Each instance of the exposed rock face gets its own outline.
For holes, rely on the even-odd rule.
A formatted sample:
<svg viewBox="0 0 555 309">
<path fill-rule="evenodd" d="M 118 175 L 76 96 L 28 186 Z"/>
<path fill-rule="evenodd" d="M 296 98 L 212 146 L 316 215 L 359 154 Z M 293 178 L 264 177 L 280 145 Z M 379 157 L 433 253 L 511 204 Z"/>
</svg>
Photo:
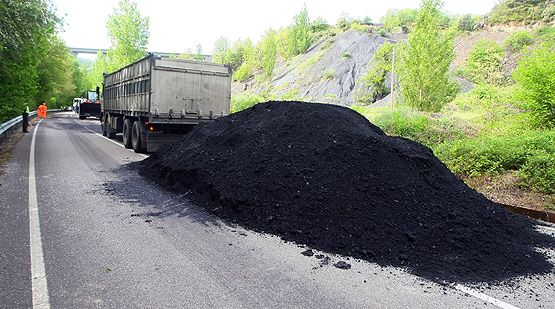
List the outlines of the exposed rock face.
<svg viewBox="0 0 555 309">
<path fill-rule="evenodd" d="M 300 98 L 307 100 L 346 105 L 351 105 L 355 103 L 355 92 L 362 90 L 364 86 L 360 79 L 368 71 L 370 62 L 377 48 L 387 41 L 403 40 L 405 37 L 386 38 L 376 34 L 361 33 L 355 30 L 349 30 L 338 35 L 321 41 L 313 46 L 308 52 L 285 63 L 278 63 L 274 71 L 274 77 L 269 86 L 251 82 L 246 84 L 236 84 L 233 88 L 234 94 L 239 94 L 245 90 L 254 93 L 258 93 L 270 88 L 272 93 L 279 97 L 286 96 Z"/>
</svg>

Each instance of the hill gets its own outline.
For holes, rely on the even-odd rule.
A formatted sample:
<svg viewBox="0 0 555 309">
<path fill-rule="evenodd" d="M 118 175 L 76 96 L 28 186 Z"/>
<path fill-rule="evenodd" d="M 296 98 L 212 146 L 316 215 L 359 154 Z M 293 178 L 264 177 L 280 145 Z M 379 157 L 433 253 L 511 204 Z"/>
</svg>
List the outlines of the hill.
<svg viewBox="0 0 555 309">
<path fill-rule="evenodd" d="M 551 0 L 503 0 L 495 6 L 487 17 L 487 25 L 518 25 L 553 24 L 555 21 L 555 2 Z"/>
</svg>

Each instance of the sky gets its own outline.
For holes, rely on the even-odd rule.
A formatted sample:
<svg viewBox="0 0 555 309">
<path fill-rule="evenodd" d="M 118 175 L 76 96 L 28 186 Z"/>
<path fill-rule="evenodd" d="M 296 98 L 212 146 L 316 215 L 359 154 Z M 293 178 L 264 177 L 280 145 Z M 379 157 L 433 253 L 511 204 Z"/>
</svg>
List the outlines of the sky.
<svg viewBox="0 0 555 309">
<path fill-rule="evenodd" d="M 418 8 L 420 0 L 273 0 L 158 0 L 136 0 L 142 15 L 150 18 L 150 30 L 149 51 L 178 53 L 190 51 L 196 53 L 196 46 L 200 43 L 204 54 L 211 54 L 215 41 L 223 36 L 231 40 L 250 38 L 255 42 L 270 28 L 275 29 L 289 25 L 295 15 L 306 5 L 310 19 L 321 17 L 332 25 L 344 14 L 354 18 L 371 17 L 373 22 L 378 22 L 388 9 L 401 8 Z M 108 48 L 110 44 L 106 28 L 106 21 L 119 0 L 53 0 L 59 15 L 63 17 L 65 23 L 61 36 L 69 47 L 94 48 Z M 499 0 L 445 0 L 443 10 L 452 14 L 486 14 Z"/>
</svg>

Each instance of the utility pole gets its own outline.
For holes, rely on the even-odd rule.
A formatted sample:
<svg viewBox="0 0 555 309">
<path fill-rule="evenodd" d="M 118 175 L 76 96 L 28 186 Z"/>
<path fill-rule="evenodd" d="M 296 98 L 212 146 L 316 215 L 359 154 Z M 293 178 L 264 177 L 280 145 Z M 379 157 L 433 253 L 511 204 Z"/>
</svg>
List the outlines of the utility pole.
<svg viewBox="0 0 555 309">
<path fill-rule="evenodd" d="M 395 66 L 395 47 L 393 47 L 392 50 L 392 57 L 391 76 L 391 88 L 390 93 L 391 97 L 391 101 L 390 105 L 392 110 L 394 106 L 395 95 L 394 91 L 395 73 L 394 74 Z"/>
</svg>

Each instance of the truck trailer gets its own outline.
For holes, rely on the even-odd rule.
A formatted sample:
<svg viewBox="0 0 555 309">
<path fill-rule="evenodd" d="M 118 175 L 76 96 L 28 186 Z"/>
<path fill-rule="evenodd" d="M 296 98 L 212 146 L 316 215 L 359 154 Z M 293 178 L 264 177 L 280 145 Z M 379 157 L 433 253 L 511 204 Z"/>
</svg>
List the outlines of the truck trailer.
<svg viewBox="0 0 555 309">
<path fill-rule="evenodd" d="M 210 121 L 228 115 L 230 107 L 232 66 L 219 64 L 167 58 L 152 55 L 148 56 L 110 74 L 105 74 L 103 81 L 103 96 L 101 100 L 101 125 L 103 135 L 113 139 L 117 133 L 122 133 L 124 146 L 138 152 L 153 152 L 163 145 L 173 143 L 199 123 Z"/>
</svg>

